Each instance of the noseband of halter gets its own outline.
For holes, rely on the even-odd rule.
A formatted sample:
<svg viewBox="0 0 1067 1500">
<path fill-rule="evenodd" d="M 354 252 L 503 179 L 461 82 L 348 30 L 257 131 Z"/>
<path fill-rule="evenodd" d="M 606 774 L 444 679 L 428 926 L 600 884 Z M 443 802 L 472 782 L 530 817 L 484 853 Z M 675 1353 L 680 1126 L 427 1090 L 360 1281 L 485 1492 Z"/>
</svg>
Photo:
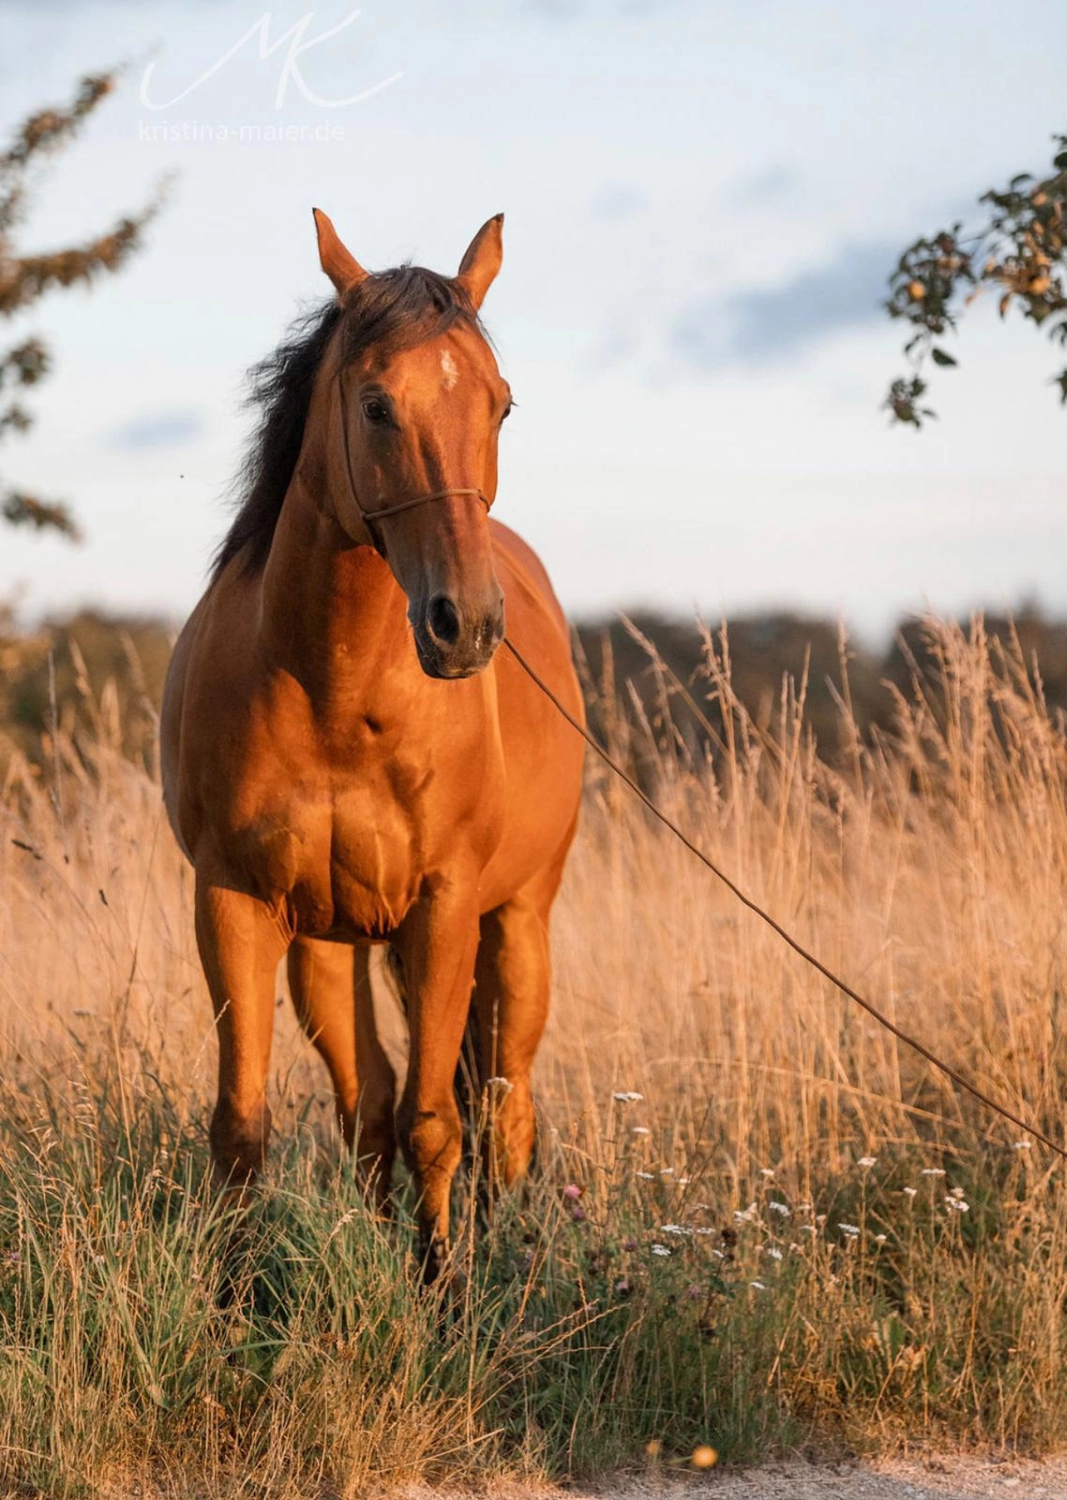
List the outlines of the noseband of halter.
<svg viewBox="0 0 1067 1500">
<path fill-rule="evenodd" d="M 402 500 L 373 510 L 366 510 L 360 502 L 354 479 L 350 452 L 348 416 L 342 370 L 337 377 L 341 411 L 343 436 L 343 450 L 349 490 L 354 504 L 362 520 L 366 522 L 374 522 L 433 501 L 443 500 L 455 496 L 475 496 L 489 512 L 491 502 L 479 488 L 461 487 L 445 489 Z M 375 542 L 377 550 L 382 551 L 381 547 Z"/>
</svg>

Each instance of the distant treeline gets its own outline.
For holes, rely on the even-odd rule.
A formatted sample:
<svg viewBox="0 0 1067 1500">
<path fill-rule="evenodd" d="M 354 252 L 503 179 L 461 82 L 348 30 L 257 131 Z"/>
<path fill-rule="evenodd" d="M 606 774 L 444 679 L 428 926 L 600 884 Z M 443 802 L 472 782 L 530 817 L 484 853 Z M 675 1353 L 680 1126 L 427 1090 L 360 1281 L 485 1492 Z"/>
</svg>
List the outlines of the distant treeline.
<svg viewBox="0 0 1067 1500">
<path fill-rule="evenodd" d="M 44 741 L 54 728 L 75 738 L 84 732 L 105 737 L 131 757 L 151 766 L 154 762 L 158 711 L 174 633 L 162 620 L 119 616 L 90 609 L 44 623 L 29 632 L 16 628 L 11 611 L 0 608 L 0 773 L 14 751 L 21 751 L 33 762 L 41 761 Z"/>
<path fill-rule="evenodd" d="M 54 725 L 68 734 L 106 734 L 128 754 L 150 764 L 154 756 L 156 718 L 174 632 L 165 622 L 85 610 L 26 631 L 17 628 L 10 612 L 0 611 L 0 769 L 15 748 L 39 760 L 43 738 Z M 729 623 L 727 639 L 731 690 L 759 726 L 769 726 L 786 693 L 805 691 L 805 717 L 825 755 L 843 749 L 841 700 L 847 689 L 852 718 L 863 735 L 892 726 L 895 688 L 908 693 L 915 675 L 937 678 L 939 666 L 931 657 L 921 619 L 902 619 L 887 650 L 877 652 L 843 636 L 834 621 L 782 611 L 740 616 Z M 695 622 L 639 610 L 627 620 L 578 621 L 575 636 L 594 727 L 610 732 L 609 715 L 620 708 L 645 714 L 653 727 L 662 727 L 666 703 L 674 723 L 690 743 L 718 735 L 722 729 L 721 695 L 709 666 L 709 643 L 722 661 L 724 650 L 718 625 L 703 635 Z M 987 614 L 985 631 L 1009 645 L 1015 637 L 1027 663 L 1036 662 L 1046 698 L 1051 708 L 1067 712 L 1067 622 L 1050 619 L 1029 605 L 1012 618 Z"/>
<path fill-rule="evenodd" d="M 892 729 L 897 692 L 910 697 L 915 681 L 935 684 L 943 673 L 921 618 L 902 618 L 885 650 L 873 650 L 844 635 L 840 626 L 831 620 L 780 610 L 730 619 L 724 638 L 721 625 L 702 628 L 695 622 L 640 610 L 624 619 L 578 622 L 576 632 L 594 726 L 607 730 L 605 705 L 621 700 L 646 717 L 653 728 L 661 727 L 667 714 L 688 741 L 717 738 L 724 731 L 721 677 L 728 670 L 729 690 L 760 728 L 769 728 L 784 704 L 804 693 L 804 717 L 825 757 L 832 759 L 849 743 L 848 720 L 866 740 L 875 729 Z M 990 638 L 1002 641 L 1010 657 L 1020 656 L 1040 681 L 1050 709 L 1067 712 L 1067 621 L 1050 620 L 1036 607 L 1028 605 L 1012 616 L 985 614 L 983 627 Z"/>
</svg>

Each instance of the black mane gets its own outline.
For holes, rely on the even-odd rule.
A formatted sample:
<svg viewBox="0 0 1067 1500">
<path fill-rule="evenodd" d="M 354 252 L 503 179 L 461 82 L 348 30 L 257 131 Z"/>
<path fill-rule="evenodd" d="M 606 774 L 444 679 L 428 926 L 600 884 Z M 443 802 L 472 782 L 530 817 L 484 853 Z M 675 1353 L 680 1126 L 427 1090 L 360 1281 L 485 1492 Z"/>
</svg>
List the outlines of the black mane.
<svg viewBox="0 0 1067 1500">
<path fill-rule="evenodd" d="M 239 475 L 240 500 L 236 514 L 212 561 L 211 582 L 238 556 L 245 572 L 257 572 L 265 565 L 283 503 L 300 452 L 314 381 L 326 348 L 337 327 L 343 325 L 343 358 L 353 360 L 374 345 L 387 355 L 441 334 L 458 321 L 479 328 L 477 315 L 460 283 L 420 267 L 407 265 L 368 278 L 351 291 L 342 309 L 334 299 L 297 319 L 277 349 L 249 372 L 249 404 L 260 409 L 260 422 Z"/>
</svg>

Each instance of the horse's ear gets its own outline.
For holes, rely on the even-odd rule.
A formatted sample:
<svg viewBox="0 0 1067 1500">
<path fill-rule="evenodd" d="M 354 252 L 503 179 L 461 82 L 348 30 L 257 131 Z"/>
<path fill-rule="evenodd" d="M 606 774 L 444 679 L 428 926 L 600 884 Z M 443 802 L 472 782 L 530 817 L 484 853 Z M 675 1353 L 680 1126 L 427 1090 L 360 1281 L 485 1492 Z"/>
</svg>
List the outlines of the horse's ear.
<svg viewBox="0 0 1067 1500">
<path fill-rule="evenodd" d="M 321 268 L 333 283 L 339 297 L 343 297 L 351 288 L 364 280 L 369 274 L 353 257 L 339 238 L 329 217 L 316 207 L 313 212 L 316 227 Z"/>
<path fill-rule="evenodd" d="M 501 212 L 486 222 L 475 236 L 464 255 L 459 268 L 457 279 L 464 288 L 476 310 L 480 307 L 486 293 L 499 271 L 502 261 L 502 229 L 504 216 Z"/>
</svg>

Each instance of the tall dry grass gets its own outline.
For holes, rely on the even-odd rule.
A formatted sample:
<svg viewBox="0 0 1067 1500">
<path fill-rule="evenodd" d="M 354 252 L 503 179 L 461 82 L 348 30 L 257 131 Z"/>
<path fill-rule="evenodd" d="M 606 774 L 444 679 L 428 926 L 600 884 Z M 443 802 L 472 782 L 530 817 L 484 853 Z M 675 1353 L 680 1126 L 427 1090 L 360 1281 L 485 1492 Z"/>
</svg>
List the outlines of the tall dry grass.
<svg viewBox="0 0 1067 1500">
<path fill-rule="evenodd" d="M 401 1185 L 397 1225 L 374 1223 L 337 1151 L 325 1078 L 280 997 L 274 1069 L 278 1138 L 265 1191 L 241 1225 L 211 1211 L 205 1134 L 213 1087 L 214 1042 L 192 934 L 191 881 L 166 830 L 156 782 L 122 759 L 115 706 L 104 695 L 93 735 L 77 746 L 57 733 L 45 776 L 14 763 L 0 810 L 0 1462 L 9 1481 L 64 1492 L 117 1479 L 222 1493 L 357 1494 L 411 1476 L 570 1473 L 622 1463 L 682 1463 L 699 1442 L 741 1460 L 784 1445 L 879 1446 L 942 1440 L 1048 1449 L 1067 1434 L 1064 1358 L 1067 1226 L 1063 1170 L 877 1028 L 742 909 L 599 768 L 591 764 L 585 818 L 557 910 L 555 1008 L 538 1067 L 545 1147 L 541 1175 L 485 1229 L 468 1182 L 457 1190 L 457 1275 L 448 1293 L 420 1292 Z M 658 667 L 660 714 L 649 723 L 606 686 L 600 717 L 662 804 L 801 939 L 952 1064 L 1059 1140 L 1063 1138 L 1067 736 L 1045 709 L 1035 665 L 986 640 L 979 619 L 969 632 L 930 622 L 939 670 L 900 702 L 896 732 L 869 746 L 851 732 L 845 647 L 839 684 L 845 754 L 827 762 L 804 730 L 804 684 L 785 684 L 774 725 L 756 726 L 732 695 L 726 635 L 705 638 L 706 679 L 683 687 Z M 698 751 L 672 728 L 672 701 L 683 693 L 707 717 L 717 745 Z M 383 974 L 376 1002 L 400 1062 L 403 1042 Z"/>
</svg>

